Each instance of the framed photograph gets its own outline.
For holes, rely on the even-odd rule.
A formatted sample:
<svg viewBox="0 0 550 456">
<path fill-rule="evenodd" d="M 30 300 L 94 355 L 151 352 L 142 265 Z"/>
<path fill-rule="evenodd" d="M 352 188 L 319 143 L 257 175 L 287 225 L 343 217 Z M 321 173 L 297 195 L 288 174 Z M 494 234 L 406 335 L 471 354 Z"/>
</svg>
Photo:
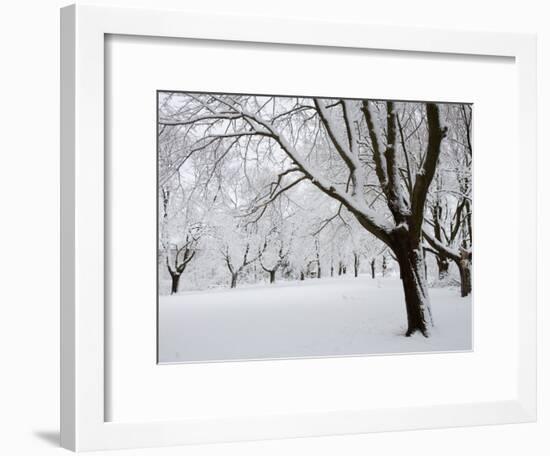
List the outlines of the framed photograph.
<svg viewBox="0 0 550 456">
<path fill-rule="evenodd" d="M 157 95 L 158 123 L 158 197 L 160 201 L 157 219 L 158 249 L 158 362 L 165 363 L 336 356 L 444 351 L 467 351 L 472 349 L 471 313 L 472 213 L 473 105 L 465 103 L 440 103 L 338 98 L 159 91 Z"/>
<path fill-rule="evenodd" d="M 61 9 L 62 159 L 61 445 L 72 450 L 93 450 L 535 421 L 536 415 L 536 38 L 530 35 L 422 29 L 136 9 L 72 6 Z"/>
</svg>

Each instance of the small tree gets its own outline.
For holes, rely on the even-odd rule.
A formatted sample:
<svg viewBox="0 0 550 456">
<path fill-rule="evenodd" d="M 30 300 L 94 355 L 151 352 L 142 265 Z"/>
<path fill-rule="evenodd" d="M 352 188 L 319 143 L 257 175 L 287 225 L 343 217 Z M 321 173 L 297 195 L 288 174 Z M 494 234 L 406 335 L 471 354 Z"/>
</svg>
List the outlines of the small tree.
<svg viewBox="0 0 550 456">
<path fill-rule="evenodd" d="M 288 250 L 284 250 L 284 244 L 282 239 L 269 239 L 269 235 L 265 239 L 262 251 L 259 252 L 258 260 L 262 269 L 269 274 L 269 280 L 271 284 L 275 283 L 277 271 L 285 264 L 287 260 Z"/>
<path fill-rule="evenodd" d="M 356 251 L 353 252 L 354 264 L 354 277 L 358 277 L 360 266 L 360 253 Z"/>
<path fill-rule="evenodd" d="M 229 247 L 227 245 L 222 251 L 222 255 L 228 269 L 230 273 L 231 280 L 230 281 L 230 288 L 236 288 L 237 286 L 239 276 L 244 270 L 248 266 L 257 261 L 260 257 L 262 253 L 258 253 L 258 255 L 250 257 L 249 255 L 250 251 L 250 245 L 248 242 L 245 246 L 242 256 L 238 259 L 231 255 Z"/>
<path fill-rule="evenodd" d="M 186 235 L 184 244 L 181 247 L 175 246 L 175 253 L 171 262 L 168 254 L 166 257 L 166 265 L 171 277 L 171 294 L 177 293 L 179 289 L 180 279 L 186 269 L 197 253 L 197 247 L 203 232 L 203 228 L 199 225 L 194 225 Z"/>
</svg>

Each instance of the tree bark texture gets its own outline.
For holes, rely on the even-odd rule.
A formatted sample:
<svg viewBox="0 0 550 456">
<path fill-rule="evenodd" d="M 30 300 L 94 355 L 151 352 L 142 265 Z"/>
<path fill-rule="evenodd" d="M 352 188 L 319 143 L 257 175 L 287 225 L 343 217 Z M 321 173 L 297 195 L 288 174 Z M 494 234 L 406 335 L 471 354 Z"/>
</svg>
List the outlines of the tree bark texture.
<svg viewBox="0 0 550 456">
<path fill-rule="evenodd" d="M 410 336 L 418 331 L 426 337 L 429 337 L 433 322 L 426 278 L 424 272 L 424 259 L 422 249 L 409 237 L 408 233 L 403 233 L 399 236 L 397 236 L 393 250 L 399 263 L 405 298 L 408 328 L 407 326 L 406 336 Z"/>
</svg>

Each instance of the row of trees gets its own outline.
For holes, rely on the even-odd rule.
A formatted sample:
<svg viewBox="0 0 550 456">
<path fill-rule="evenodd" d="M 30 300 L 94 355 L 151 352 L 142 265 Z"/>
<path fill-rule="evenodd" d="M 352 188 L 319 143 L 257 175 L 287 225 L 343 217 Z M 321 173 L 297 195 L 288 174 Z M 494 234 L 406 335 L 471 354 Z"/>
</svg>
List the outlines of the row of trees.
<svg viewBox="0 0 550 456">
<path fill-rule="evenodd" d="M 311 268 L 317 268 L 316 277 L 327 270 L 343 272 L 351 264 L 357 274 L 363 260 L 372 261 L 383 254 L 397 264 L 403 285 L 408 325 L 407 336 L 418 331 L 428 337 L 432 324 L 425 256 L 430 253 L 437 261 L 439 280 L 449 274 L 449 266 L 454 263 L 460 274 L 462 296 L 471 292 L 472 233 L 471 212 L 472 113 L 469 105 L 358 100 L 181 93 L 159 93 L 159 256 L 172 277 L 173 290 L 177 290 L 179 277 L 196 261 L 209 259 L 209 273 L 225 268 L 231 277 L 230 286 L 235 288 L 240 277 L 260 266 L 273 282 L 279 273 L 301 278 L 312 275 Z"/>
<path fill-rule="evenodd" d="M 307 197 L 308 187 L 293 192 L 293 196 L 299 196 L 317 207 L 318 217 L 311 217 L 312 207 L 299 207 L 286 197 L 270 205 L 258 221 L 251 223 L 220 202 L 215 208 L 211 204 L 200 216 L 201 222 L 192 221 L 184 214 L 169 216 L 168 207 L 162 215 L 161 230 L 163 234 L 159 260 L 163 270 L 163 262 L 171 280 L 170 293 L 178 293 L 181 277 L 187 271 L 187 279 L 191 288 L 225 285 L 235 289 L 240 281 L 254 282 L 266 280 L 274 284 L 279 278 L 301 280 L 312 278 L 332 277 L 351 273 L 357 278 L 361 270 L 367 270 L 374 277 L 377 270 L 384 275 L 388 269 L 390 257 L 385 246 L 363 230 L 349 215 L 347 221 L 344 215 L 320 217 L 321 212 L 330 212 L 331 200 L 321 203 L 319 196 L 314 192 Z M 170 192 L 164 189 L 163 204 L 168 205 Z M 207 280 L 201 280 L 200 272 L 207 272 Z M 198 270 L 198 275 L 189 273 Z"/>
</svg>

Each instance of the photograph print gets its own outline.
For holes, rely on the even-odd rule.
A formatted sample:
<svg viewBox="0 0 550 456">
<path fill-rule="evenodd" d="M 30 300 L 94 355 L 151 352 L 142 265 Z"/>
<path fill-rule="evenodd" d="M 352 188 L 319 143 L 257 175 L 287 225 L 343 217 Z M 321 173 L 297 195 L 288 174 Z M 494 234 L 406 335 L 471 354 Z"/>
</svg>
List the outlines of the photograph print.
<svg viewBox="0 0 550 456">
<path fill-rule="evenodd" d="M 331 98 L 321 97 L 157 91 L 157 191 L 158 363 L 177 363 L 468 351 L 472 349 L 472 104 L 464 103 Z"/>
</svg>

